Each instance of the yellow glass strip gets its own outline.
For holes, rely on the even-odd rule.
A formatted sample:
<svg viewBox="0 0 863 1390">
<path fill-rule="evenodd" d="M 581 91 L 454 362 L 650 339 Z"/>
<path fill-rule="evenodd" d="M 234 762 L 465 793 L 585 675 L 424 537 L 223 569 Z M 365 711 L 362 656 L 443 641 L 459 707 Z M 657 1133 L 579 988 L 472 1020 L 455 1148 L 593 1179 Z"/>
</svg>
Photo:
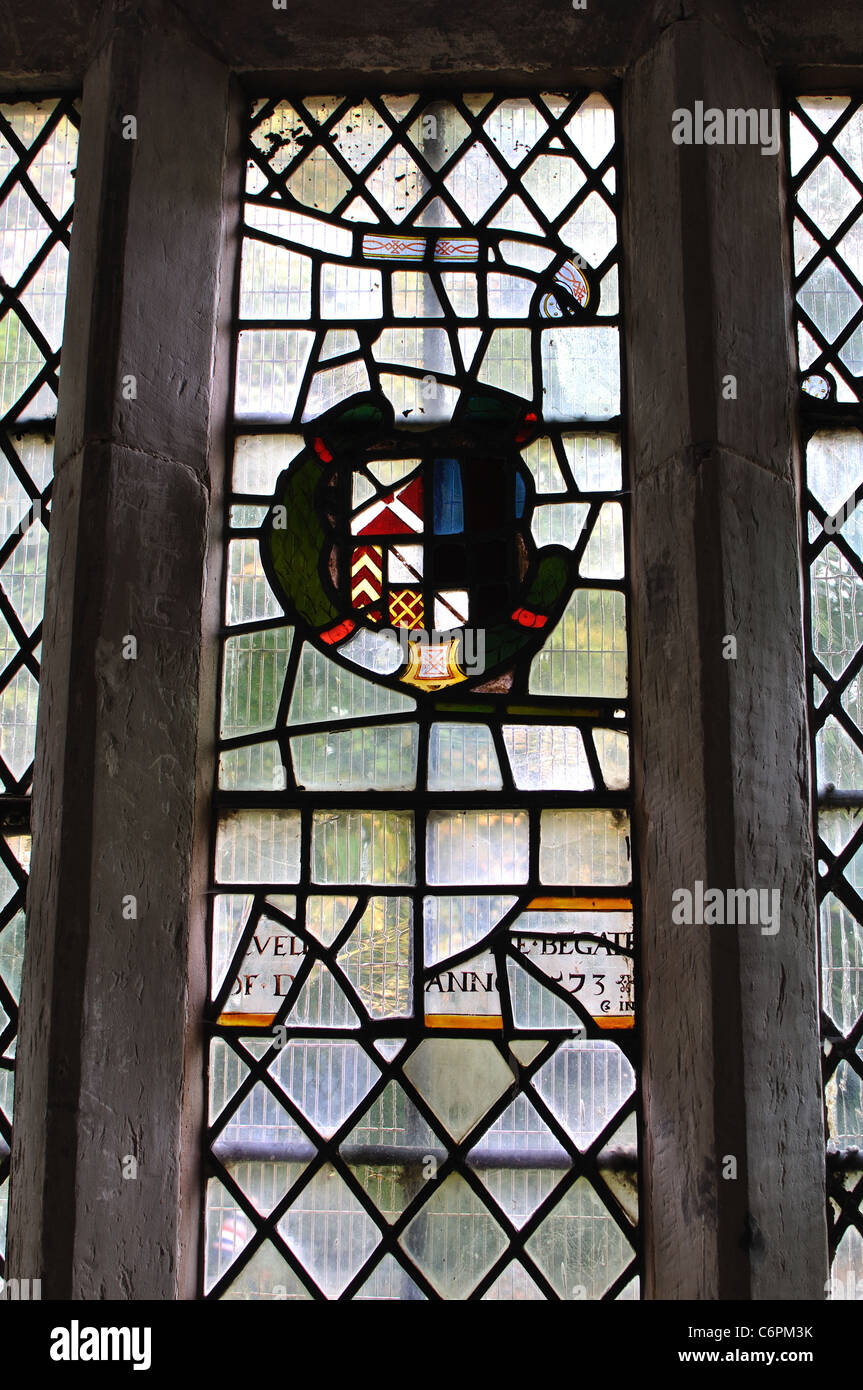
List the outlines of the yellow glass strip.
<svg viewBox="0 0 863 1390">
<path fill-rule="evenodd" d="M 605 1015 L 597 1016 L 593 1016 L 596 1023 L 605 1030 L 620 1029 L 630 1029 L 634 1027 L 634 1018 L 633 1014 L 624 1014 L 626 1015 L 613 1016 Z"/>
<path fill-rule="evenodd" d="M 502 1030 L 503 1026 L 502 1016 L 491 1015 L 481 1016 L 457 1014 L 425 1015 L 425 1025 L 430 1028 L 488 1029 Z"/>
<path fill-rule="evenodd" d="M 623 910 L 632 911 L 632 902 L 630 898 L 621 897 L 568 896 L 570 897 L 538 897 L 531 900 L 525 910 L 587 911 L 600 910 L 616 911 Z"/>
<path fill-rule="evenodd" d="M 276 1017 L 276 1013 L 244 1013 L 235 1012 L 220 1014 L 218 1018 L 219 1025 L 230 1026 L 247 1026 L 254 1027 L 271 1025 Z"/>
</svg>

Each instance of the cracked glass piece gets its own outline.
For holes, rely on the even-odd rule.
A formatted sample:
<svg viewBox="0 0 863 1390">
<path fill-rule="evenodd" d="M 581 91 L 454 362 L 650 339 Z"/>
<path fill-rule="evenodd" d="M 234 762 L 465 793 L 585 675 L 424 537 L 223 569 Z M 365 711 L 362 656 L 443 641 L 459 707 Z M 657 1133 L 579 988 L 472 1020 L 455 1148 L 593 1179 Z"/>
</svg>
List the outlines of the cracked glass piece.
<svg viewBox="0 0 863 1390">
<path fill-rule="evenodd" d="M 454 896 L 426 897 L 423 904 L 424 926 L 424 965 L 433 966 L 481 941 L 516 903 L 518 899 L 512 896 L 485 896 L 471 895 L 467 896 Z"/>
<path fill-rule="evenodd" d="M 586 417 L 610 418 L 618 414 L 620 407 L 620 377 L 619 330 L 613 326 L 590 326 L 560 327 L 541 331 L 541 340 L 544 388 L 547 393 L 544 406 L 545 420 Z"/>
<path fill-rule="evenodd" d="M 524 811 L 465 810 L 461 811 L 431 811 L 427 823 L 427 876 L 429 884 L 501 884 L 526 882 L 528 874 L 528 813 Z"/>
<path fill-rule="evenodd" d="M 811 601 L 811 638 L 813 654 L 823 663 L 834 677 L 839 676 L 855 655 L 863 638 L 863 580 L 831 541 L 815 557 L 810 569 Z M 830 758 L 830 748 L 826 747 L 825 754 Z M 823 776 L 829 776 L 824 768 Z"/>
<path fill-rule="evenodd" d="M 216 850 L 216 876 L 220 883 L 292 883 L 298 881 L 300 865 L 300 814 L 297 810 L 239 810 L 225 813 L 219 822 Z"/>
<path fill-rule="evenodd" d="M 602 506 L 581 561 L 579 572 L 582 577 L 592 578 L 622 579 L 625 572 L 622 514 L 620 504 L 608 502 Z"/>
<path fill-rule="evenodd" d="M 515 1080 L 513 1073 L 493 1043 L 489 1041 L 457 1038 L 425 1038 L 403 1066 L 404 1073 L 455 1141 L 463 1139 Z"/>
<path fill-rule="evenodd" d="M 468 1163 L 515 1226 L 520 1228 L 548 1196 L 571 1166 L 570 1158 L 526 1096 L 521 1094 L 489 1128 L 468 1156 Z"/>
<path fill-rule="evenodd" d="M 635 1079 L 631 1064 L 615 1044 L 601 1040 L 572 1041 L 563 1043 L 546 1063 L 534 1074 L 531 1084 L 549 1107 L 577 1147 L 584 1151 L 612 1119 L 632 1093 Z"/>
<path fill-rule="evenodd" d="M 527 1250 L 553 1286 L 561 1299 L 599 1299 L 628 1265 L 634 1254 L 633 1248 L 609 1214 L 586 1178 L 579 1178 L 568 1190 L 527 1242 Z"/>
<path fill-rule="evenodd" d="M 317 883 L 387 885 L 411 885 L 415 882 L 413 813 L 396 811 L 322 811 L 314 811 L 312 826 L 312 880 Z"/>
<path fill-rule="evenodd" d="M 585 1023 L 591 1016 L 602 1029 L 632 1028 L 634 1021 L 632 911 L 596 911 L 577 906 L 578 899 L 569 899 L 570 911 L 528 911 L 517 918 L 511 931 L 513 959 L 509 964 L 513 1015 L 521 1027 L 569 1026 L 555 993 L 546 989 L 522 961 L 526 961 L 578 1003 L 578 1018 Z"/>
<path fill-rule="evenodd" d="M 304 448 L 304 441 L 301 435 L 281 434 L 267 435 L 239 435 L 234 444 L 233 487 L 237 492 L 268 495 L 272 493 L 279 475 Z"/>
<path fill-rule="evenodd" d="M 399 1083 L 391 1081 L 340 1146 L 340 1154 L 387 1222 L 393 1224 L 428 1182 L 436 1177 L 438 1167 L 446 1159 L 446 1150 Z"/>
<path fill-rule="evenodd" d="M 415 709 L 415 700 L 336 665 L 309 644 L 304 644 L 287 720 L 289 725 L 311 724 L 322 721 L 363 718 L 380 714 L 400 713 Z"/>
<path fill-rule="evenodd" d="M 506 1248 L 507 1240 L 503 1231 L 476 1194 L 459 1174 L 451 1174 L 432 1194 L 416 1216 L 409 1223 L 400 1237 L 399 1242 L 440 1295 L 451 1300 L 465 1300 Z"/>
<path fill-rule="evenodd" d="M 245 318 L 281 318 L 302 319 L 311 316 L 311 258 L 284 247 L 249 239 L 242 260 L 240 292 L 240 317 Z"/>
<path fill-rule="evenodd" d="M 475 273 L 466 271 L 448 271 L 442 273 L 441 280 L 447 297 L 452 308 L 459 318 L 476 318 L 478 313 L 478 278 Z"/>
<path fill-rule="evenodd" d="M 235 397 L 237 415 L 245 415 L 290 417 L 296 405 L 304 371 L 313 346 L 314 334 L 306 331 L 286 329 L 249 329 L 239 333 Z"/>
<path fill-rule="evenodd" d="M 527 447 L 522 450 L 522 456 L 532 473 L 538 494 L 548 493 L 553 494 L 566 492 L 566 484 L 555 454 L 554 441 L 547 435 L 535 440 Z"/>
<path fill-rule="evenodd" d="M 625 697 L 627 690 L 627 662 L 625 600 L 623 593 L 605 589 L 577 589 L 543 647 L 533 660 L 528 687 L 532 694 L 549 695 Z"/>
<path fill-rule="evenodd" d="M 380 1074 L 379 1069 L 358 1042 L 341 1039 L 320 1038 L 316 1039 L 290 1039 L 269 1065 L 270 1075 L 299 1109 L 313 1129 L 326 1138 L 332 1137 L 364 1099 Z"/>
<path fill-rule="evenodd" d="M 246 747 L 223 751 L 219 758 L 219 787 L 226 790 L 247 791 L 277 791 L 285 788 L 285 771 L 279 744 L 273 740 Z"/>
<path fill-rule="evenodd" d="M 851 1148 L 858 1149 L 863 1147 L 863 1078 L 846 1060 L 842 1060 L 825 1087 L 825 1103 L 827 1115 L 828 1141 L 828 1151 L 835 1152 Z M 859 1066 L 863 1060 L 858 1053 L 857 1061 Z"/>
<path fill-rule="evenodd" d="M 418 733 L 416 725 L 389 725 L 387 726 L 312 734 L 291 739 L 291 751 L 297 785 L 308 790 L 371 789 L 407 790 L 415 786 Z"/>
<path fill-rule="evenodd" d="M 338 1298 L 380 1242 L 380 1232 L 358 1200 L 331 1164 L 325 1164 L 296 1198 L 278 1224 L 279 1233 L 328 1299 Z"/>
<path fill-rule="evenodd" d="M 339 953 L 339 962 L 372 1018 L 408 1017 L 411 1013 L 412 903 L 410 898 L 402 896 L 372 897 L 359 923 Z"/>
<path fill-rule="evenodd" d="M 224 644 L 221 711 L 221 737 L 231 738 L 274 728 L 293 636 L 293 628 L 283 627 L 266 632 L 246 633 L 227 638 Z"/>
<path fill-rule="evenodd" d="M 487 725 L 464 723 L 441 723 L 432 724 L 430 737 L 428 765 L 428 785 L 430 790 L 468 790 L 487 787 L 502 788 L 502 778 L 491 732 Z"/>
<path fill-rule="evenodd" d="M 610 885 L 629 882 L 631 877 L 629 818 L 623 810 L 578 809 L 542 811 L 540 825 L 540 875 L 547 884 Z"/>
<path fill-rule="evenodd" d="M 535 506 L 531 522 L 531 529 L 537 545 L 541 547 L 553 544 L 562 545 L 573 551 L 579 541 L 590 510 L 589 504 L 566 502 L 564 503 L 549 503 Z"/>
<path fill-rule="evenodd" d="M 311 381 L 302 416 L 303 422 L 311 420 L 329 410 L 340 402 L 369 389 L 370 381 L 365 360 L 358 359 L 326 369 L 315 374 Z"/>
<path fill-rule="evenodd" d="M 602 776 L 608 790 L 620 790 L 629 787 L 629 735 L 621 731 L 606 729 L 593 729 L 593 738 Z"/>
<path fill-rule="evenodd" d="M 521 789 L 561 789 L 584 790 L 592 788 L 594 784 L 586 756 L 582 735 L 576 727 L 529 725 L 504 725 L 502 733 L 516 786 Z"/>
</svg>

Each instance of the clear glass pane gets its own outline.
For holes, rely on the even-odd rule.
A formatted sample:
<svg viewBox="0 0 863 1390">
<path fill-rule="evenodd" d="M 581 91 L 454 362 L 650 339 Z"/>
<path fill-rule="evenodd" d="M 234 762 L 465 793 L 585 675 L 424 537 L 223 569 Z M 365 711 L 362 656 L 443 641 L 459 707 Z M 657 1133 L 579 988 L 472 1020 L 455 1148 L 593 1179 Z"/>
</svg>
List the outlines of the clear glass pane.
<svg viewBox="0 0 863 1390">
<path fill-rule="evenodd" d="M 312 826 L 312 880 L 317 883 L 341 883 L 407 885 L 414 883 L 414 825 L 412 812 L 380 811 L 333 811 L 315 811 Z"/>
<path fill-rule="evenodd" d="M 528 813 L 521 811 L 465 811 L 458 812 L 432 811 L 428 818 L 427 845 L 427 875 L 429 884 L 490 883 L 494 884 L 526 882 L 528 869 Z"/>
</svg>

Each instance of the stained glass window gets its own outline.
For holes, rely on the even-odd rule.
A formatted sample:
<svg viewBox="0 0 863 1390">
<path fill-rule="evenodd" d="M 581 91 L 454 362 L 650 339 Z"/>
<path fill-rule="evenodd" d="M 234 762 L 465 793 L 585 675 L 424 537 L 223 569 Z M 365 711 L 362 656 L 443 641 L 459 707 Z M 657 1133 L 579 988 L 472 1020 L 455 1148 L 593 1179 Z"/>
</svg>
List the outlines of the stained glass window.
<svg viewBox="0 0 863 1390">
<path fill-rule="evenodd" d="M 13 1102 L 13 1074 L 24 935 L 24 904 L 30 849 L 29 803 L 32 780 L 53 459 L 53 425 L 56 409 L 79 118 L 75 101 L 52 98 L 0 104 L 0 1276 L 4 1270 L 6 1219 Z"/>
<path fill-rule="evenodd" d="M 815 834 L 820 931 L 820 964 L 824 1074 L 828 1145 L 828 1208 L 833 1298 L 857 1298 L 863 1283 L 863 968 L 863 713 L 860 672 L 863 667 L 863 508 L 863 331 L 863 101 L 848 96 L 800 97 L 790 111 L 790 151 L 796 303 L 805 457 L 804 551 L 808 573 L 804 591 L 807 626 L 812 765 L 816 785 Z"/>
<path fill-rule="evenodd" d="M 210 940 L 209 1081 L 203 1291 L 208 1298 L 545 1300 L 638 1298 L 636 963 L 631 842 L 626 557 L 628 502 L 621 448 L 615 116 L 605 95 L 576 94 L 345 97 L 258 100 L 250 113 L 241 267 L 237 286 L 233 448 L 227 519 L 218 784 Z"/>
</svg>

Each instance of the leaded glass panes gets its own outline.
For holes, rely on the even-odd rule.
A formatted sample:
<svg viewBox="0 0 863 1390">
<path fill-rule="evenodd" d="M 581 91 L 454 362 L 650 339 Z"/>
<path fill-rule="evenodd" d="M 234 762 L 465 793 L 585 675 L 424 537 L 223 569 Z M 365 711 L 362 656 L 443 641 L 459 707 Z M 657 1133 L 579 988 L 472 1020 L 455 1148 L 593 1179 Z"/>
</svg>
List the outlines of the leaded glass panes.
<svg viewBox="0 0 863 1390">
<path fill-rule="evenodd" d="M 805 443 L 804 548 L 807 569 L 804 592 L 808 637 L 809 700 L 815 797 L 815 821 L 824 1079 L 828 1146 L 828 1214 L 832 1267 L 831 1297 L 854 1298 L 863 1283 L 863 1012 L 863 885 L 860 868 L 863 839 L 863 726 L 859 674 L 863 664 L 863 489 L 863 277 L 863 101 L 845 95 L 802 97 L 793 104 L 789 115 L 795 278 Z"/>
<path fill-rule="evenodd" d="M 53 424 L 56 410 L 79 119 L 76 102 L 65 97 L 0 103 L 0 1276 L 4 1270 L 14 1059 L 24 935 L 24 904 L 30 848 L 29 799 L 32 781 L 53 463 Z"/>
<path fill-rule="evenodd" d="M 535 1299 L 632 1297 L 638 1286 L 635 1003 L 627 684 L 626 493 L 622 491 L 614 111 L 603 94 L 391 96 L 262 99 L 250 111 L 242 258 L 237 297 L 234 451 L 227 514 L 219 779 L 211 935 L 210 1074 L 204 1293 L 213 1298 Z"/>
</svg>

